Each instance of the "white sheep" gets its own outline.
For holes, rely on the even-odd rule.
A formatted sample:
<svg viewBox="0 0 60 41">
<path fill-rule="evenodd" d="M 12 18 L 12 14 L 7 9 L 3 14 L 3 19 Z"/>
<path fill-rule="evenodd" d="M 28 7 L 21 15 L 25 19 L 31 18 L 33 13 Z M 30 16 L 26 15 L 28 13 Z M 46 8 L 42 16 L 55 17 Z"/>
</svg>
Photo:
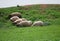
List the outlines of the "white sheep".
<svg viewBox="0 0 60 41">
<path fill-rule="evenodd" d="M 9 19 L 13 22 L 17 20 L 18 19 L 20 18 L 18 16 L 14 16 Z"/>
<path fill-rule="evenodd" d="M 31 25 L 34 26 L 43 26 L 44 22 L 43 24 L 43 21 L 36 21 Z"/>
<path fill-rule="evenodd" d="M 32 21 L 22 21 L 22 22 L 15 24 L 18 26 L 24 27 L 31 26 L 32 25 Z"/>
<path fill-rule="evenodd" d="M 16 23 L 14 24 L 19 23 L 22 21 L 28 21 L 24 18 L 20 18 L 18 19 L 12 23 Z"/>
</svg>

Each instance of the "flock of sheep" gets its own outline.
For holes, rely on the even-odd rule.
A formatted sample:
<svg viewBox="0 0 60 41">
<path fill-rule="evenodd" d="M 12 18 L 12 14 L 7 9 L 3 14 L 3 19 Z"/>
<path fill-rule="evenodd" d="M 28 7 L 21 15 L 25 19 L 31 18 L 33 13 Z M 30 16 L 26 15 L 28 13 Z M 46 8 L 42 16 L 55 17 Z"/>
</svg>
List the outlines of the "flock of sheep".
<svg viewBox="0 0 60 41">
<path fill-rule="evenodd" d="M 21 13 L 17 12 L 15 12 L 11 14 L 10 13 L 9 17 L 13 24 L 14 24 L 18 26 L 24 27 L 35 26 L 43 26 L 44 24 L 44 22 L 42 21 L 35 21 L 33 24 L 32 21 L 28 20 L 24 18 L 22 18 Z"/>
</svg>

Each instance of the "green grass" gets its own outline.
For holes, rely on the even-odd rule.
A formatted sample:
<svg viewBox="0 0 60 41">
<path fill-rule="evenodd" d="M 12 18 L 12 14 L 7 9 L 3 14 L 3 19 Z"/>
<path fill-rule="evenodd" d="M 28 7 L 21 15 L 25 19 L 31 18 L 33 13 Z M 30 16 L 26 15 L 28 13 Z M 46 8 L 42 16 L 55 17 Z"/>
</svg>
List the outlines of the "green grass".
<svg viewBox="0 0 60 41">
<path fill-rule="evenodd" d="M 0 31 L 0 41 L 60 41 L 60 26 L 58 25 L 54 26 L 56 25 L 51 25 L 49 26 L 37 27 L 22 27 L 24 28 L 11 27 L 7 29 L 8 28 L 1 28 Z"/>
<path fill-rule="evenodd" d="M 60 41 L 60 9 L 59 11 L 60 7 L 60 6 L 48 6 L 48 7 L 44 9 L 39 6 L 41 5 L 34 5 L 30 6 L 25 6 L 21 7 L 23 6 L 17 7 L 4 8 L 0 8 L 0 41 Z M 45 26 L 40 27 L 42 26 L 39 27 L 34 26 L 32 27 L 18 27 L 12 24 L 12 22 L 8 19 L 8 15 L 12 13 L 13 12 L 18 12 L 22 13 L 22 17 L 28 19 L 26 20 L 30 20 L 34 22 L 34 21 L 38 20 L 42 20 L 42 21 L 51 23 L 51 25 Z"/>
</svg>

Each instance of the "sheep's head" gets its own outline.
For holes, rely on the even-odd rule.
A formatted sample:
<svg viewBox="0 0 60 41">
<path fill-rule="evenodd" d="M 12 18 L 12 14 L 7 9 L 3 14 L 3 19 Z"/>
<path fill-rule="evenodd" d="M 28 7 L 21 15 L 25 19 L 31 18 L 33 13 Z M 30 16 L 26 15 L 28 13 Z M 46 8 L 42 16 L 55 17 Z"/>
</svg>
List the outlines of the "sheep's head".
<svg viewBox="0 0 60 41">
<path fill-rule="evenodd" d="M 18 19 L 20 18 L 18 16 L 14 16 L 9 19 L 13 22 L 17 20 Z"/>
</svg>

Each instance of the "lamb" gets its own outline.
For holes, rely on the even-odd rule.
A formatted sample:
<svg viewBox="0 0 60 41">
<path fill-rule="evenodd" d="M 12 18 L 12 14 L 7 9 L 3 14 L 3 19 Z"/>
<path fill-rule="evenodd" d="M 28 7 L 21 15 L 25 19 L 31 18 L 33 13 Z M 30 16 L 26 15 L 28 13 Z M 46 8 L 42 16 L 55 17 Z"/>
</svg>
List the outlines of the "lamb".
<svg viewBox="0 0 60 41">
<path fill-rule="evenodd" d="M 14 16 L 19 16 L 17 17 L 22 18 L 21 13 L 17 12 L 15 12 L 11 13 L 8 17 L 10 18 Z"/>
<path fill-rule="evenodd" d="M 18 19 L 20 18 L 18 16 L 14 16 L 9 19 L 13 22 L 17 20 Z"/>
<path fill-rule="evenodd" d="M 27 27 L 32 25 L 32 21 L 23 21 L 21 22 L 16 24 L 17 26 L 26 27 Z"/>
<path fill-rule="evenodd" d="M 22 21 L 28 21 L 24 18 L 20 18 L 13 22 L 14 24 L 19 23 Z"/>
<path fill-rule="evenodd" d="M 36 21 L 31 25 L 34 26 L 43 26 L 44 25 L 43 21 Z"/>
</svg>

